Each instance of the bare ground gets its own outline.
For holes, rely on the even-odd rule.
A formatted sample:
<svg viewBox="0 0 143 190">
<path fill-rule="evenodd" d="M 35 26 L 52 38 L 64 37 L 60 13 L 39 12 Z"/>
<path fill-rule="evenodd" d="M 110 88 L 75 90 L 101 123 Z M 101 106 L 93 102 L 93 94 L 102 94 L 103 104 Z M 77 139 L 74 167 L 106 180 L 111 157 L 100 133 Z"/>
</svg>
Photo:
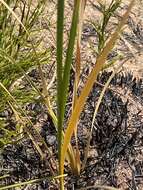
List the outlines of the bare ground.
<svg viewBox="0 0 143 190">
<path fill-rule="evenodd" d="M 91 145 L 86 167 L 80 176 L 74 176 L 67 167 L 65 172 L 69 174 L 65 183 L 67 190 L 72 189 L 78 189 L 99 184 L 117 187 L 123 190 L 143 190 L 143 113 L 142 109 L 143 105 L 143 13 L 141 4 L 137 1 L 128 21 L 127 25 L 119 42 L 111 55 L 111 57 L 118 53 L 130 58 L 126 64 L 124 64 L 122 71 L 114 77 L 110 86 L 106 93 L 95 121 L 94 128 L 91 141 Z M 48 153 L 45 160 L 41 161 L 40 157 L 34 148 L 30 140 L 26 137 L 23 141 L 16 145 L 9 145 L 5 147 L 0 157 L 1 163 L 0 162 L 1 174 L 11 173 L 10 177 L 2 181 L 2 184 L 10 184 L 19 181 L 23 181 L 46 176 L 51 176 L 51 172 L 48 164 L 50 160 Z M 81 80 L 82 85 L 95 62 L 96 57 L 91 48 L 90 42 L 97 46 L 96 33 L 91 24 L 87 20 L 98 21 L 100 13 L 94 0 L 89 1 L 85 13 L 85 22 L 83 27 L 82 56 L 82 60 L 83 74 Z M 57 151 L 56 134 L 52 122 L 47 114 L 46 109 L 42 104 L 30 104 L 25 108 L 35 113 L 35 126 L 41 128 L 41 134 L 44 138 L 52 153 L 54 158 L 57 159 Z M 87 134 L 90 128 L 95 106 L 101 90 L 101 85 L 95 84 L 85 106 L 85 110 L 81 115 L 81 119 L 79 125 L 78 135 L 81 152 L 81 159 L 84 154 L 84 149 L 86 145 Z M 51 59 L 51 65 L 55 60 L 55 37 L 56 5 L 52 1 L 47 7 L 45 13 L 37 25 L 45 31 L 41 34 L 44 49 L 48 47 L 53 48 L 53 55 Z M 20 189 L 28 190 L 57 189 L 56 185 L 48 180 L 44 180 L 40 183 L 35 185 L 28 185 Z M 116 18 L 120 17 L 124 11 L 128 1 L 124 1 L 121 7 L 117 12 L 114 18 L 109 25 L 109 29 L 117 24 Z M 105 84 L 112 71 L 106 71 L 98 78 L 98 82 Z M 67 31 L 69 26 L 72 4 L 68 4 L 66 12 L 66 19 L 67 25 L 64 30 Z M 50 15 L 51 30 L 48 30 L 47 19 Z M 38 72 L 35 69 L 30 76 L 34 79 Z M 48 81 L 49 77 L 46 65 L 44 71 Z M 53 162 L 53 170 L 57 170 Z M 69 89 L 72 90 L 72 81 Z M 73 138 L 73 144 L 75 143 Z"/>
</svg>

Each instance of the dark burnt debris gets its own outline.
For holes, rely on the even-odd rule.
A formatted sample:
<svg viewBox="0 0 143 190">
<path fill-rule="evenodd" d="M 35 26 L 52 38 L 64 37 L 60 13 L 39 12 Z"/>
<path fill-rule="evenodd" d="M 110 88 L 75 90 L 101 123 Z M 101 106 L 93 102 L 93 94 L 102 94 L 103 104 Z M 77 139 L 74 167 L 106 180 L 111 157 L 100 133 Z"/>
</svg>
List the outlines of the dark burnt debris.
<svg viewBox="0 0 143 190">
<path fill-rule="evenodd" d="M 142 110 L 135 111 L 132 114 L 132 110 L 136 109 L 136 105 L 131 103 L 128 97 L 125 101 L 118 93 L 118 91 L 113 91 L 109 88 L 106 92 L 95 120 L 91 143 L 91 149 L 85 170 L 78 179 L 73 178 L 67 179 L 68 185 L 70 180 L 75 184 L 75 188 L 91 185 L 95 184 L 96 181 L 103 184 L 112 185 L 116 187 L 118 186 L 116 170 L 117 165 L 126 158 L 131 165 L 135 166 L 132 177 L 137 177 L 143 173 L 137 171 L 143 169 L 143 163 L 138 161 L 138 155 L 142 146 L 143 133 L 143 125 L 141 112 Z M 10 175 L 10 177 L 3 181 L 2 184 L 10 184 L 16 181 L 24 181 L 40 177 L 44 175 L 51 175 L 46 160 L 41 161 L 40 157 L 33 147 L 32 142 L 26 138 L 24 140 L 15 145 L 7 145 L 3 150 L 1 156 L 1 161 L 0 165 L 1 171 L 1 175 L 4 175 L 6 170 Z M 89 96 L 83 112 L 82 112 L 78 130 L 79 145 L 81 150 L 81 155 L 83 158 L 87 137 L 87 133 L 90 129 L 95 106 L 102 88 L 101 86 L 95 83 L 92 91 Z M 132 98 L 140 104 L 143 105 L 143 83 L 142 79 L 137 79 L 133 77 L 132 73 L 120 73 L 115 76 L 111 83 L 111 87 L 126 89 L 132 94 Z M 52 121 L 46 116 L 46 121 L 42 120 L 41 126 L 41 134 L 44 138 L 48 146 L 49 146 L 48 138 L 46 136 L 52 135 L 54 142 L 50 146 L 54 154 L 56 154 L 56 146 L 55 139 L 56 133 Z M 98 82 L 104 85 L 112 72 L 103 72 L 98 78 Z M 33 186 L 33 189 L 46 189 L 48 185 L 48 181 L 44 181 L 40 186 Z M 133 182 L 139 183 L 139 179 L 133 181 L 129 179 L 128 184 L 133 187 Z M 74 146 L 74 138 L 72 142 Z M 72 88 L 72 81 L 70 85 Z"/>
</svg>

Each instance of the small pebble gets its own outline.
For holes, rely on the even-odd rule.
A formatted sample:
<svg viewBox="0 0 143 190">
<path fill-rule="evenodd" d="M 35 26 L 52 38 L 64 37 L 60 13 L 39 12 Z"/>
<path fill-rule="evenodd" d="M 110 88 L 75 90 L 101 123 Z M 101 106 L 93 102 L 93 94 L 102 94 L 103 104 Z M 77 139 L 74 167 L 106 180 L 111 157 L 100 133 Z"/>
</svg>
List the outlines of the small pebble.
<svg viewBox="0 0 143 190">
<path fill-rule="evenodd" d="M 56 136 L 52 135 L 48 135 L 47 134 L 46 139 L 47 144 L 51 146 L 55 144 L 56 140 Z"/>
</svg>

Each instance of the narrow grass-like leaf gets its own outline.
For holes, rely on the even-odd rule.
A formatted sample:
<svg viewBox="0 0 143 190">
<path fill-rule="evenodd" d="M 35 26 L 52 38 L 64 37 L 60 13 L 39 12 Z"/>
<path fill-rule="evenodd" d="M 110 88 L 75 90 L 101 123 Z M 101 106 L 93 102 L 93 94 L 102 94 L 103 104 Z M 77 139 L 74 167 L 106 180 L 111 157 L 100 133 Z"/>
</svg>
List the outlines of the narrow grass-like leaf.
<svg viewBox="0 0 143 190">
<path fill-rule="evenodd" d="M 86 6 L 86 2 L 88 1 L 84 0 L 81 0 L 80 3 L 79 15 L 78 30 L 77 42 L 76 53 L 75 68 L 75 78 L 74 85 L 73 100 L 73 108 L 76 101 L 77 91 L 80 77 L 81 63 L 81 55 L 80 50 L 81 42 L 82 28 L 85 8 Z"/>
<path fill-rule="evenodd" d="M 6 178 L 11 176 L 9 174 L 5 174 L 7 175 L 0 176 L 0 180 Z"/>
<path fill-rule="evenodd" d="M 53 177 L 44 177 L 39 179 L 35 179 L 27 181 L 14 184 L 2 187 L 0 187 L 0 190 L 5 190 L 13 188 L 20 187 L 26 185 L 33 184 L 34 183 L 38 183 L 42 181 L 47 179 L 48 180 L 58 179 L 64 176 L 66 176 L 66 174 L 62 175 L 61 175 Z"/>
<path fill-rule="evenodd" d="M 79 16 L 78 28 L 77 43 L 76 52 L 75 69 L 75 76 L 73 92 L 73 97 L 72 108 L 74 111 L 74 107 L 76 103 L 77 97 L 77 92 L 80 79 L 81 65 L 81 55 L 80 51 L 81 47 L 81 42 L 82 28 L 84 17 L 84 12 L 86 4 L 86 0 L 82 0 L 80 1 Z M 81 165 L 80 162 L 80 153 L 78 145 L 77 131 L 77 127 L 76 126 L 74 130 L 74 134 L 76 145 L 76 149 L 75 153 L 76 165 L 75 164 L 76 168 L 73 170 L 76 170 L 76 174 L 79 174 L 80 172 Z"/>
<path fill-rule="evenodd" d="M 61 88 L 62 90 L 61 97 L 62 95 L 62 100 L 61 105 L 62 107 L 60 115 L 61 119 L 62 117 L 62 122 L 64 118 L 65 108 L 67 98 L 67 94 L 69 81 L 70 75 L 70 71 L 72 60 L 73 53 L 75 41 L 76 33 L 77 32 L 78 18 L 79 8 L 80 0 L 77 1 L 75 1 L 75 3 L 73 15 L 71 27 L 69 39 L 68 49 L 67 50 L 65 63 L 64 68 L 64 70 L 62 84 Z"/>
<path fill-rule="evenodd" d="M 60 87 L 60 110 L 60 115 L 58 115 L 59 127 L 58 125 L 59 134 L 58 139 L 59 138 L 60 148 L 62 144 L 62 137 L 61 139 L 63 127 L 63 123 L 65 111 L 66 102 L 67 98 L 67 94 L 69 81 L 70 75 L 70 71 L 72 60 L 73 53 L 75 41 L 76 34 L 77 30 L 78 20 L 78 16 L 79 10 L 80 0 L 76 1 L 75 2 L 73 14 L 71 27 L 69 39 L 68 47 L 66 55 L 66 59 L 65 61 L 63 77 L 62 84 Z M 61 147 L 59 150 L 60 151 L 61 151 Z"/>
<path fill-rule="evenodd" d="M 64 5 L 65 1 L 63 0 L 58 0 L 57 13 L 57 43 L 56 48 L 57 46 L 57 53 L 56 51 L 57 57 L 56 56 L 57 62 L 57 103 L 58 111 L 57 109 L 58 125 L 58 132 L 57 136 L 58 140 L 58 151 L 59 161 L 60 163 L 61 153 L 62 135 L 62 133 L 63 128 L 62 127 L 63 123 L 63 119 L 61 115 L 62 111 L 62 87 L 63 69 L 63 37 L 64 19 Z"/>
<path fill-rule="evenodd" d="M 82 170 L 84 170 L 87 160 L 88 156 L 88 154 L 90 146 L 90 142 L 92 137 L 92 133 L 94 125 L 94 122 L 99 109 L 99 107 L 101 103 L 105 93 L 107 89 L 110 84 L 116 73 L 118 73 L 120 69 L 123 65 L 125 62 L 125 61 L 121 64 L 114 70 L 109 78 L 105 84 L 101 92 L 96 105 L 93 116 L 91 127 L 88 137 L 85 150 L 84 155 L 84 159 L 82 163 Z"/>
</svg>

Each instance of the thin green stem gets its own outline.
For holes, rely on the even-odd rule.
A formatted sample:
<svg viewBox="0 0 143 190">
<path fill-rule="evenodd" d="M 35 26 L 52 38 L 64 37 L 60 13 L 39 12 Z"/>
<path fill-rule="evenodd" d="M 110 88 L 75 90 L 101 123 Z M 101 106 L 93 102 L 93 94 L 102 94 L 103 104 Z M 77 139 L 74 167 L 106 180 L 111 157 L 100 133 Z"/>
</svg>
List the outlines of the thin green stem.
<svg viewBox="0 0 143 190">
<path fill-rule="evenodd" d="M 67 97 L 68 87 L 70 76 L 70 72 L 72 61 L 73 52 L 74 48 L 76 35 L 78 23 L 79 9 L 80 1 L 75 1 L 75 6 L 73 14 L 71 29 L 70 34 L 68 47 L 66 57 L 64 69 L 63 82 L 62 88 L 62 92 L 63 96 L 62 103 L 63 108 L 61 114 L 64 119 L 65 108 Z"/>
<path fill-rule="evenodd" d="M 57 136 L 58 140 L 58 148 L 59 164 L 61 159 L 61 155 L 62 137 L 63 121 L 61 115 L 61 109 L 62 107 L 61 102 L 62 104 L 61 98 L 62 100 L 61 91 L 62 82 L 63 68 L 63 38 L 64 20 L 64 5 L 65 1 L 63 0 L 58 0 L 57 17 L 57 100 L 58 114 L 57 112 L 58 120 L 58 132 Z"/>
</svg>

